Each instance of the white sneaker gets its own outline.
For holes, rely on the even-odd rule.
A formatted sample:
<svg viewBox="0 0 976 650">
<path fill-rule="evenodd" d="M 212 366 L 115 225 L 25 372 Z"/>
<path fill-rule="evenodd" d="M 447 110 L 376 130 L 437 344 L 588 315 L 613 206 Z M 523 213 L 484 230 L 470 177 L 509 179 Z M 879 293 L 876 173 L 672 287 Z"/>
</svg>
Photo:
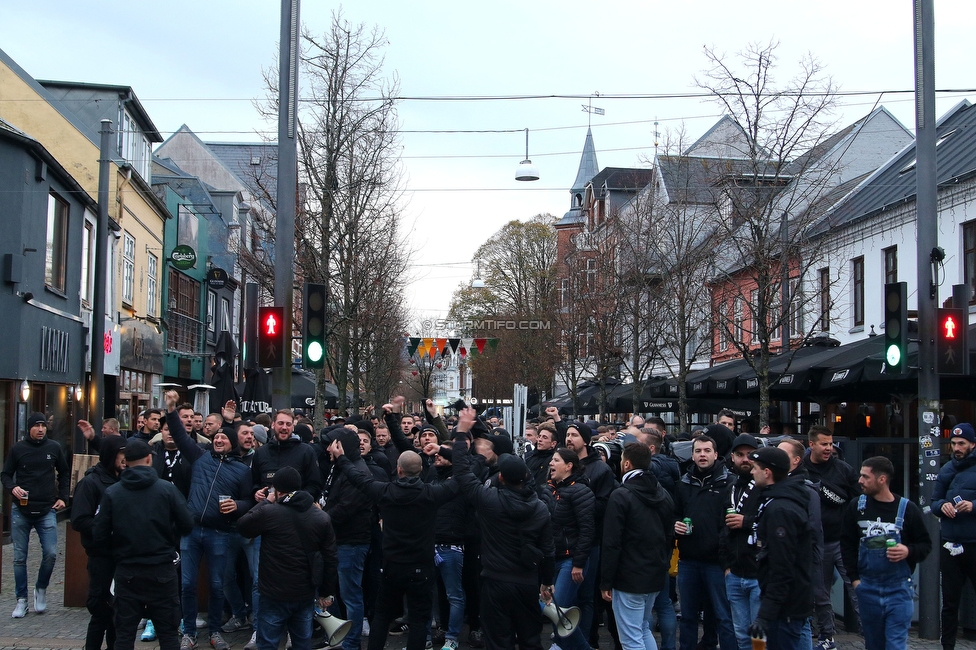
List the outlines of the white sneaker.
<svg viewBox="0 0 976 650">
<path fill-rule="evenodd" d="M 244 650 L 257 650 L 256 636 L 256 632 L 253 632 L 251 637 L 247 644 L 244 645 Z"/>
<path fill-rule="evenodd" d="M 370 628 L 368 619 L 364 617 L 363 622 L 363 624 L 361 636 L 369 636 L 370 632 Z"/>
<path fill-rule="evenodd" d="M 24 618 L 28 610 L 28 602 L 26 598 L 21 598 L 17 600 L 17 604 L 11 615 L 12 618 Z"/>
<path fill-rule="evenodd" d="M 46 610 L 46 589 L 34 588 L 34 596 L 35 612 L 42 615 Z"/>
<path fill-rule="evenodd" d="M 290 633 L 286 633 L 286 642 L 285 646 L 286 650 L 291 650 L 292 646 L 292 642 L 291 640 Z"/>
</svg>

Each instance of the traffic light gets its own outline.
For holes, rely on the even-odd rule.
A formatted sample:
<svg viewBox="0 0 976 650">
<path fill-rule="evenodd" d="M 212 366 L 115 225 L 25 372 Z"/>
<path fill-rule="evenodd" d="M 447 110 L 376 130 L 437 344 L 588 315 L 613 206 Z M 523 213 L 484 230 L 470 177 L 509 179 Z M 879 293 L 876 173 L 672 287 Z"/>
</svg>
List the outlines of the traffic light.
<svg viewBox="0 0 976 650">
<path fill-rule="evenodd" d="M 966 309 L 948 308 L 937 308 L 937 372 L 941 375 L 962 375 L 967 374 L 968 349 L 967 340 L 968 319 Z"/>
<path fill-rule="evenodd" d="M 885 357 L 887 364 L 887 374 L 899 374 L 907 372 L 907 341 L 908 329 L 907 306 L 907 283 L 903 282 L 885 283 L 884 305 L 885 323 Z"/>
<path fill-rule="evenodd" d="M 258 366 L 265 368 L 275 368 L 284 367 L 286 333 L 283 307 L 258 307 Z"/>
<path fill-rule="evenodd" d="M 304 289 L 304 305 L 302 322 L 303 350 L 303 368 L 308 369 L 323 368 L 325 363 L 325 353 L 326 293 L 324 284 L 306 283 Z"/>
</svg>

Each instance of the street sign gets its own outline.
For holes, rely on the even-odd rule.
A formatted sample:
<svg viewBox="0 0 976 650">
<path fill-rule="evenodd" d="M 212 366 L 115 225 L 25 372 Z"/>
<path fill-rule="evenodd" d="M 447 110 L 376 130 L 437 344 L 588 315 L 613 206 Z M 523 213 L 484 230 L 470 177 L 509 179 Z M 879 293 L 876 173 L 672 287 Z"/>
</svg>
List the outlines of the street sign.
<svg viewBox="0 0 976 650">
<path fill-rule="evenodd" d="M 965 375 L 967 371 L 968 353 L 967 337 L 968 319 L 965 309 L 949 308 L 937 308 L 937 370 L 940 375 Z"/>
</svg>

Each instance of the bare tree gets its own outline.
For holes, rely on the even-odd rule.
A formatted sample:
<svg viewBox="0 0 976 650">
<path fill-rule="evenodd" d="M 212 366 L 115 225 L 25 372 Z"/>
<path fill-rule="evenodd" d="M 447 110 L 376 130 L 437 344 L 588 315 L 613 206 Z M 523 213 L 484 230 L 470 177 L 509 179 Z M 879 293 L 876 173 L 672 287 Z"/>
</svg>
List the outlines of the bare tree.
<svg viewBox="0 0 976 650">
<path fill-rule="evenodd" d="M 718 217 L 716 221 L 716 271 L 712 279 L 712 315 L 717 336 L 715 349 L 732 346 L 758 375 L 760 394 L 760 425 L 768 424 L 770 360 L 773 351 L 788 351 L 812 333 L 813 318 L 804 329 L 802 315 L 814 296 L 802 288 L 820 261 L 818 244 L 808 236 L 808 230 L 820 213 L 839 172 L 840 158 L 826 158 L 834 125 L 831 115 L 836 99 L 836 87 L 816 60 L 808 56 L 800 61 L 798 74 L 781 86 L 775 80 L 777 42 L 749 45 L 733 62 L 713 49 L 704 49 L 710 66 L 695 82 L 711 93 L 746 137 L 737 139 L 730 156 L 716 162 L 708 177 L 718 193 Z"/>
</svg>

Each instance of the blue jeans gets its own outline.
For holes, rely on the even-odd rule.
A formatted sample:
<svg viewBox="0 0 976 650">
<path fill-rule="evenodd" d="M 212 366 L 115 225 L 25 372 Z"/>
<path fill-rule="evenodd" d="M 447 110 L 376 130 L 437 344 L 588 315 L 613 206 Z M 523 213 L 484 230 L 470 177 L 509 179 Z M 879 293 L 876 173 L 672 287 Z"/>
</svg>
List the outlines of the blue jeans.
<svg viewBox="0 0 976 650">
<path fill-rule="evenodd" d="M 911 579 L 897 581 L 875 581 L 863 578 L 855 589 L 858 599 L 866 650 L 890 650 L 907 647 L 907 640 L 913 612 L 913 591 Z"/>
<path fill-rule="evenodd" d="M 310 650 L 311 645 L 312 621 L 314 610 L 314 599 L 294 602 L 280 601 L 265 597 L 261 601 L 261 609 L 258 615 L 260 623 L 256 632 L 256 639 L 258 650 L 277 650 L 282 636 L 286 631 L 291 635 L 292 650 Z"/>
<path fill-rule="evenodd" d="M 809 619 L 802 620 L 773 620 L 768 622 L 767 635 L 767 648 L 778 650 L 808 650 L 810 646 L 804 646 L 802 633 L 805 625 L 809 625 Z"/>
<path fill-rule="evenodd" d="M 365 559 L 369 549 L 369 544 L 354 545 L 344 545 L 337 546 L 338 564 L 339 594 L 345 606 L 347 619 L 352 622 L 352 626 L 342 643 L 343 650 L 359 650 L 364 614 L 364 607 L 362 583 Z M 320 594 L 326 596 L 329 594 Z"/>
<path fill-rule="evenodd" d="M 464 619 L 465 601 L 465 596 L 462 584 L 463 562 L 463 551 L 452 550 L 449 546 L 435 546 L 436 553 L 442 559 L 436 568 L 443 582 L 450 611 L 445 638 L 455 641 L 459 638 Z"/>
<path fill-rule="evenodd" d="M 758 614 L 760 603 L 760 591 L 758 579 L 740 577 L 730 572 L 725 577 L 726 592 L 731 612 L 733 626 L 739 650 L 751 650 L 751 639 L 747 630 Z"/>
<path fill-rule="evenodd" d="M 554 641 L 559 647 L 565 650 L 587 650 L 589 646 L 586 634 L 583 630 L 586 614 L 580 602 L 583 594 L 583 589 L 587 582 L 587 575 L 592 565 L 588 562 L 584 570 L 584 577 L 583 582 L 577 583 L 572 580 L 572 571 L 573 567 L 571 558 L 557 559 L 553 599 L 561 609 L 568 609 L 573 606 L 578 606 L 580 610 L 580 621 L 576 629 L 567 637 L 557 637 Z M 589 615 L 592 619 L 592 598 Z"/>
<path fill-rule="evenodd" d="M 681 650 L 694 650 L 698 643 L 698 618 L 696 614 L 700 610 L 703 600 L 708 599 L 712 602 L 717 624 L 720 650 L 737 650 L 737 644 L 731 618 L 731 613 L 725 587 L 724 571 L 719 564 L 709 563 L 693 560 L 679 560 L 677 578 L 681 609 L 683 614 L 679 628 Z"/>
<path fill-rule="evenodd" d="M 11 537 L 14 553 L 13 559 L 16 599 L 27 599 L 28 593 L 27 558 L 30 532 L 32 528 L 36 530 L 41 546 L 42 557 L 35 586 L 38 589 L 47 589 L 57 560 L 57 527 L 56 514 L 53 509 L 39 519 L 35 520 L 28 519 L 21 514 L 18 505 L 11 507 Z"/>
<path fill-rule="evenodd" d="M 620 643 L 624 650 L 658 650 L 651 630 L 654 607 L 658 593 L 640 594 L 629 593 L 614 589 L 612 593 L 612 607 L 616 622 Z"/>
<path fill-rule="evenodd" d="M 237 583 L 236 562 L 238 554 L 243 551 L 247 560 L 250 577 L 252 581 L 252 618 L 256 619 L 256 613 L 258 605 L 258 598 L 256 590 L 260 543 L 260 538 L 248 539 L 236 533 L 229 533 L 223 580 L 224 586 L 224 596 L 231 610 L 233 616 L 243 620 L 247 614 L 244 597 Z"/>
<path fill-rule="evenodd" d="M 198 611 L 196 588 L 201 557 L 206 555 L 210 588 L 208 610 L 208 621 L 209 635 L 220 632 L 224 604 L 223 579 L 229 532 L 199 526 L 195 526 L 190 534 L 181 539 L 182 589 L 182 604 L 184 628 L 184 635 L 197 636 L 196 619 Z"/>
<path fill-rule="evenodd" d="M 670 593 L 669 584 L 666 584 L 664 588 L 657 594 L 654 605 L 654 610 L 657 614 L 659 630 L 661 638 L 660 650 L 675 650 L 676 646 L 676 641 L 677 619 Z"/>
</svg>

